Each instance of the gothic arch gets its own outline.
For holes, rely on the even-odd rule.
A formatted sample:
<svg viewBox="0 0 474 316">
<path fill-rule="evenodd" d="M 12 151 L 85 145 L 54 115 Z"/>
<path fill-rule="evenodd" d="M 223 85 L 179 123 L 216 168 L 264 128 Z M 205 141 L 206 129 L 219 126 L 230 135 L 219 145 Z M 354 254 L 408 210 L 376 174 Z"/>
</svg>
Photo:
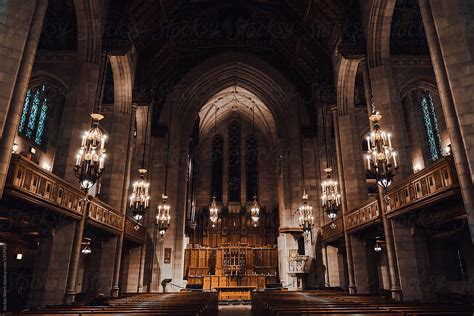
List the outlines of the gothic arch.
<svg viewBox="0 0 474 316">
<path fill-rule="evenodd" d="M 123 113 L 130 113 L 131 109 L 132 99 L 132 90 L 133 86 L 132 71 L 132 63 L 130 55 L 128 54 L 121 56 L 115 56 L 113 55 L 109 57 L 110 64 L 112 69 L 114 86 L 114 107 L 118 110 Z"/>
<path fill-rule="evenodd" d="M 436 83 L 432 81 L 432 78 L 416 78 L 414 79 L 409 81 L 402 86 L 399 90 L 399 97 L 401 101 L 408 93 L 409 93 L 414 90 L 419 89 L 427 90 L 434 94 L 438 95 L 438 89 Z"/>
<path fill-rule="evenodd" d="M 338 110 L 339 114 L 343 115 L 348 113 L 349 109 L 354 108 L 354 93 L 356 80 L 357 70 L 361 60 L 355 59 L 347 59 L 342 56 L 338 67 L 337 86 L 337 100 Z"/>
<path fill-rule="evenodd" d="M 74 0 L 74 6 L 76 11 L 78 47 L 78 59 L 93 63 L 99 63 L 102 47 L 102 37 L 103 27 L 105 23 L 105 14 L 106 8 L 105 1 L 95 0 Z"/>
<path fill-rule="evenodd" d="M 380 66 L 390 59 L 390 37 L 392 20 L 396 2 L 396 0 L 373 0 L 370 9 L 367 30 L 367 54 L 368 64 L 370 68 Z"/>
<path fill-rule="evenodd" d="M 259 98 L 269 108 L 278 128 L 276 137 L 286 137 L 289 129 L 298 125 L 297 106 L 303 104 L 303 100 L 294 86 L 285 79 L 276 69 L 252 54 L 233 53 L 233 61 L 229 61 L 228 54 L 224 53 L 205 61 L 190 71 L 173 89 L 173 117 L 180 117 L 180 125 L 191 126 L 203 105 L 216 94 L 232 85 L 238 85 L 249 91 Z M 167 114 L 161 113 L 160 121 L 166 125 Z M 302 113 L 301 117 L 306 120 L 301 123 L 307 125 L 309 121 L 308 116 Z M 166 101 L 165 112 L 169 111 L 170 97 Z M 180 140 L 185 140 L 190 135 L 180 135 Z"/>
</svg>

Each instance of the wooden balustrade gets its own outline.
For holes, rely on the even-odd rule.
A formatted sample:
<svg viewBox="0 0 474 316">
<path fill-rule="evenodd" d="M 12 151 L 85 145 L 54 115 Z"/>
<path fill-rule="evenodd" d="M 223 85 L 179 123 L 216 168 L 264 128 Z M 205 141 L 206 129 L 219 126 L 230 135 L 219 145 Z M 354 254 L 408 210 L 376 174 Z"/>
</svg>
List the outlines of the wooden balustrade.
<svg viewBox="0 0 474 316">
<path fill-rule="evenodd" d="M 104 228 L 118 232 L 122 231 L 124 216 L 116 212 L 112 207 L 108 205 L 96 198 L 94 198 L 89 202 L 89 207 L 88 218 L 93 221 L 97 224 L 104 226 Z"/>
<path fill-rule="evenodd" d="M 344 229 L 343 224 L 342 217 L 340 216 L 333 221 L 327 224 L 322 227 L 322 232 L 323 240 L 325 241 L 329 241 L 343 236 Z"/>
<path fill-rule="evenodd" d="M 89 206 L 88 217 L 92 223 L 101 226 L 114 232 L 121 232 L 124 217 L 111 207 L 98 199 L 94 197 L 87 205 L 85 201 L 85 193 L 81 190 L 73 186 L 68 182 L 41 168 L 36 164 L 19 155 L 14 154 L 12 157 L 6 184 L 5 187 L 5 194 L 22 200 L 35 205 L 70 216 L 77 219 L 83 216 L 86 210 L 85 205 Z"/>
<path fill-rule="evenodd" d="M 356 209 L 349 213 L 345 217 L 346 230 L 350 231 L 356 229 L 361 228 L 364 226 L 372 224 L 376 220 L 380 219 L 380 212 L 378 200 L 374 200 L 369 202 L 363 206 Z"/>
<path fill-rule="evenodd" d="M 139 224 L 138 224 L 132 219 L 128 217 L 126 217 L 125 226 L 125 237 L 132 240 L 142 243 L 146 242 L 146 229 L 143 225 Z"/>
<path fill-rule="evenodd" d="M 85 212 L 85 193 L 79 189 L 71 186 L 70 184 L 51 173 L 41 168 L 36 164 L 18 155 L 13 155 L 12 157 L 7 180 L 5 186 L 5 194 L 10 195 L 25 200 L 38 206 L 47 208 L 79 219 Z"/>
<path fill-rule="evenodd" d="M 448 156 L 441 159 L 431 166 L 402 180 L 402 182 L 391 189 L 388 193 L 390 200 L 387 206 L 387 216 L 392 217 L 426 205 L 432 204 L 449 196 L 456 194 L 459 185 L 454 167 L 454 162 L 452 156 Z"/>
</svg>

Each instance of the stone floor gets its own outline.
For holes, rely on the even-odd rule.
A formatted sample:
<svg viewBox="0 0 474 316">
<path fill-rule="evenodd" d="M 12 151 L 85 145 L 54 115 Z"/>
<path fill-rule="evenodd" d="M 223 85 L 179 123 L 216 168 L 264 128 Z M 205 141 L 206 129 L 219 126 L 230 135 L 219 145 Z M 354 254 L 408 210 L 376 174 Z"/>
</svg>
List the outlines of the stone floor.
<svg viewBox="0 0 474 316">
<path fill-rule="evenodd" d="M 220 305 L 219 308 L 219 316 L 251 316 L 252 314 L 250 305 L 245 305 L 238 304 L 234 305 Z"/>
</svg>

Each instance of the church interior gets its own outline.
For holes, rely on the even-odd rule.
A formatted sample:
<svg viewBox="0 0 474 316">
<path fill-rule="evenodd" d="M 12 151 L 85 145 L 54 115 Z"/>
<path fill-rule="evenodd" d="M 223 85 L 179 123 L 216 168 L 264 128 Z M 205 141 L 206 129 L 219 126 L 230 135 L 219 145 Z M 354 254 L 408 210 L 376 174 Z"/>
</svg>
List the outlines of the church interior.
<svg viewBox="0 0 474 316">
<path fill-rule="evenodd" d="M 474 0 L 5 0 L 0 2 L 0 230 L 2 313 L 12 315 L 474 315 L 474 38 L 472 30 Z"/>
</svg>

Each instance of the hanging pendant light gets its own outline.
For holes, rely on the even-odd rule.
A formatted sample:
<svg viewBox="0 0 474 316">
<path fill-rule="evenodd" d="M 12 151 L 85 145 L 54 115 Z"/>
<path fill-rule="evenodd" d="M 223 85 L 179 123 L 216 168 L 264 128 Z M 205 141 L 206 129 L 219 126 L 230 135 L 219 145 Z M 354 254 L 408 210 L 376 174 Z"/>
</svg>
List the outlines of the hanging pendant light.
<svg viewBox="0 0 474 316">
<path fill-rule="evenodd" d="M 139 169 L 138 171 L 140 175 L 140 179 L 136 181 L 133 185 L 133 192 L 130 198 L 130 208 L 134 219 L 138 222 L 142 219 L 146 211 L 148 210 L 150 197 L 149 192 L 149 183 L 145 179 L 145 175 L 148 171 L 145 169 Z"/>
<path fill-rule="evenodd" d="M 168 169 L 169 161 L 170 139 L 171 130 L 172 106 L 172 95 L 171 98 L 169 110 L 169 115 L 167 137 L 167 150 L 166 154 L 165 175 L 164 192 L 162 195 L 162 201 L 157 210 L 158 212 L 156 216 L 156 225 L 158 229 L 161 236 L 163 237 L 170 225 L 171 216 L 170 215 L 170 210 L 171 208 L 167 201 L 168 200 L 167 191 Z"/>
<path fill-rule="evenodd" d="M 156 225 L 161 236 L 165 236 L 164 235 L 169 227 L 171 218 L 170 213 L 170 206 L 167 201 L 168 197 L 164 193 L 162 196 L 162 202 L 158 207 L 158 213 L 156 217 Z"/>
<path fill-rule="evenodd" d="M 254 190 L 253 203 L 251 209 L 251 218 L 255 228 L 258 226 L 259 220 L 260 209 L 257 198 L 257 189 L 258 177 L 256 177 L 254 186 Z M 255 101 L 252 100 L 253 104 L 252 108 L 252 121 L 253 135 L 256 141 L 255 124 Z M 258 159 L 258 156 L 254 154 L 254 159 Z"/>
<path fill-rule="evenodd" d="M 299 213 L 299 217 L 300 227 L 302 228 L 305 235 L 310 235 L 313 227 L 314 225 L 314 219 L 312 206 L 308 203 L 308 196 L 304 190 L 302 198 L 302 205 L 298 208 Z"/>
<path fill-rule="evenodd" d="M 209 209 L 209 218 L 212 224 L 212 227 L 215 227 L 218 221 L 218 215 L 219 209 L 218 209 L 215 196 L 213 196 L 212 199 Z"/>
<path fill-rule="evenodd" d="M 326 157 L 326 167 L 324 170 L 326 176 L 321 185 L 322 192 L 321 196 L 323 209 L 331 220 L 334 220 L 337 216 L 341 203 L 341 199 L 340 194 L 338 191 L 338 182 L 332 179 L 332 169 L 329 164 L 329 151 L 327 143 L 327 138 L 325 121 L 324 114 L 324 108 L 322 111 L 323 127 L 324 141 L 325 145 Z"/>
<path fill-rule="evenodd" d="M 331 174 L 333 168 L 325 168 L 326 176 L 322 183 L 322 206 L 328 217 L 332 220 L 336 219 L 341 204 L 340 195 L 338 191 L 338 182 L 332 179 Z"/>
<path fill-rule="evenodd" d="M 213 184 L 212 191 L 212 198 L 211 203 L 209 209 L 209 218 L 211 222 L 212 227 L 215 227 L 218 221 L 219 215 L 219 211 L 216 200 L 216 196 L 215 195 L 216 189 Z M 214 140 L 217 134 L 217 114 L 218 108 L 216 104 L 214 103 L 215 110 L 214 115 Z"/>
<path fill-rule="evenodd" d="M 140 177 L 133 185 L 133 191 L 130 197 L 130 202 L 129 206 L 134 220 L 138 223 L 142 220 L 144 215 L 149 208 L 150 197 L 149 192 L 149 188 L 150 184 L 145 178 L 147 171 L 144 167 L 145 163 L 145 155 L 147 143 L 148 124 L 150 105 L 147 110 L 147 114 L 146 123 L 144 131 L 144 145 L 143 150 L 142 165 L 140 169 L 138 170 Z M 139 229 L 139 225 L 135 225 L 135 229 Z"/>
<path fill-rule="evenodd" d="M 303 157 L 303 136 L 300 131 L 300 154 L 301 162 L 302 182 L 303 188 L 302 201 L 302 205 L 298 208 L 299 216 L 299 224 L 303 231 L 306 237 L 307 236 L 311 235 L 312 229 L 314 225 L 314 219 L 312 206 L 308 202 L 308 194 L 306 193 L 305 186 L 304 160 Z M 298 119 L 299 123 L 298 128 L 302 129 L 301 128 L 301 124 L 300 105 L 298 105 Z"/>
<path fill-rule="evenodd" d="M 375 107 L 373 104 L 373 112 L 369 118 L 372 123 L 373 121 L 373 127 L 369 136 L 367 136 L 368 153 L 367 157 L 367 170 L 369 174 L 376 179 L 378 184 L 386 191 L 387 191 L 391 184 L 394 176 L 396 175 L 398 167 L 396 158 L 396 154 L 392 146 L 390 133 L 383 131 L 379 123 L 382 117 L 382 116 L 379 112 L 375 111 Z"/>
<path fill-rule="evenodd" d="M 105 144 L 107 137 L 104 131 L 99 125 L 99 121 L 103 119 L 103 115 L 96 113 L 91 114 L 92 122 L 92 127 L 83 134 L 81 146 L 76 157 L 74 172 L 80 183 L 82 189 L 87 191 L 98 182 L 104 170 L 105 152 Z"/>
<path fill-rule="evenodd" d="M 252 198 L 254 199 L 253 202 L 251 209 L 251 218 L 255 227 L 257 227 L 258 226 L 260 209 L 259 206 L 257 199 L 257 195 Z"/>
</svg>

